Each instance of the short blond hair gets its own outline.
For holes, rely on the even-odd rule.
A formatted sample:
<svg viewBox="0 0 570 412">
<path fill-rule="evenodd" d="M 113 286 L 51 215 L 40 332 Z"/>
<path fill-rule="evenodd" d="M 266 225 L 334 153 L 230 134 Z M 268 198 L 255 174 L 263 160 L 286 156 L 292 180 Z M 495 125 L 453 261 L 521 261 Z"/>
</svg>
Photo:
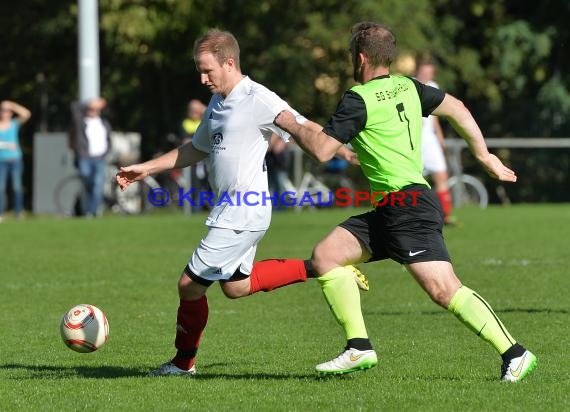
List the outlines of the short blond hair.
<svg viewBox="0 0 570 412">
<path fill-rule="evenodd" d="M 234 60 L 236 68 L 240 71 L 240 50 L 239 45 L 235 37 L 230 32 L 217 29 L 211 29 L 206 33 L 195 41 L 193 52 L 195 60 L 199 54 L 206 52 L 212 53 L 220 65 L 226 62 L 230 57 Z"/>
</svg>

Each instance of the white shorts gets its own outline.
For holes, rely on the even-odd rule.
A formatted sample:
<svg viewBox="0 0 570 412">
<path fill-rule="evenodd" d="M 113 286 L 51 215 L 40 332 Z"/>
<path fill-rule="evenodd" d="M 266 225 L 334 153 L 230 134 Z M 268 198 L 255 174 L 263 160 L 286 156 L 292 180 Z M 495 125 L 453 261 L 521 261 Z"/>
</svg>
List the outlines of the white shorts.
<svg viewBox="0 0 570 412">
<path fill-rule="evenodd" d="M 249 275 L 252 269 L 256 251 L 257 245 L 264 235 L 266 231 L 242 231 L 222 228 L 210 227 L 206 236 L 201 241 L 199 245 L 190 258 L 188 265 L 188 269 L 193 275 L 211 282 L 229 279 L 238 269 L 243 275 Z"/>
<path fill-rule="evenodd" d="M 425 133 L 422 137 L 423 175 L 427 175 L 438 172 L 443 172 L 447 171 L 446 159 L 442 148 L 435 134 Z"/>
</svg>

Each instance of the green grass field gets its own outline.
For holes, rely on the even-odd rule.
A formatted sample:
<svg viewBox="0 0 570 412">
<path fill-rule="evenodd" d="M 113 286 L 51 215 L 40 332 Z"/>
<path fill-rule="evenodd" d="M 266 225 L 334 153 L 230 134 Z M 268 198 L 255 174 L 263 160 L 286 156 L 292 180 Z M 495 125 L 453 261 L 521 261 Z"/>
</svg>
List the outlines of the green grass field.
<svg viewBox="0 0 570 412">
<path fill-rule="evenodd" d="M 464 227 L 445 229 L 445 235 L 459 278 L 489 301 L 515 338 L 538 355 L 539 366 L 528 379 L 518 384 L 499 383 L 500 356 L 447 312 L 437 307 L 398 264 L 388 261 L 360 266 L 371 279 L 371 291 L 361 296 L 369 333 L 379 355 L 378 368 L 341 377 L 318 379 L 313 371 L 314 365 L 339 354 L 345 342 L 314 280 L 239 300 L 228 300 L 214 284 L 209 292 L 210 318 L 198 357 L 196 377 L 148 378 L 145 373 L 172 356 L 177 304 L 176 282 L 193 248 L 205 232 L 204 216 L 152 215 L 141 217 L 107 216 L 99 220 L 63 220 L 52 218 L 31 218 L 21 222 L 8 221 L 0 225 L 0 291 L 0 411 L 160 411 L 189 410 L 232 411 L 358 411 L 555 411 L 570 410 L 569 308 L 570 304 L 569 258 L 570 205 L 526 205 L 503 208 L 457 210 Z M 272 226 L 258 250 L 258 260 L 273 257 L 308 257 L 314 243 L 354 210 L 274 214 Z M 110 324 L 110 341 L 93 354 L 78 354 L 66 348 L 59 337 L 59 322 L 64 312 L 77 303 L 91 303 L 106 311 Z"/>
</svg>

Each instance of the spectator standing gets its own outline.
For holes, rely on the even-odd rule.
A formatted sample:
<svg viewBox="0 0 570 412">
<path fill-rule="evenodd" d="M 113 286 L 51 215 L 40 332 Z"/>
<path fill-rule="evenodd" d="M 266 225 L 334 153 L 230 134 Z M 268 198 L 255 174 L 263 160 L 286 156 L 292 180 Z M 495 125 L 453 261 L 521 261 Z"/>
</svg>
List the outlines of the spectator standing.
<svg viewBox="0 0 570 412">
<path fill-rule="evenodd" d="M 191 142 L 197 129 L 201 122 L 206 106 L 199 99 L 192 99 L 188 104 L 187 109 L 186 118 L 182 121 L 180 135 L 181 140 L 183 145 L 184 143 Z M 195 212 L 200 211 L 202 207 L 198 204 L 199 198 L 199 192 L 204 191 L 210 191 L 210 186 L 208 180 L 208 173 L 207 160 L 203 160 L 190 167 L 191 171 L 191 186 L 197 190 L 193 194 L 192 199 L 198 206 L 192 207 Z M 175 172 L 174 170 L 169 173 Z"/>
<path fill-rule="evenodd" d="M 9 100 L 5 100 L 0 103 L 0 223 L 3 219 L 3 215 L 6 207 L 6 192 L 8 179 L 11 178 L 11 185 L 13 196 L 13 204 L 14 214 L 17 219 L 21 218 L 21 214 L 23 209 L 23 187 L 22 183 L 23 171 L 23 164 L 22 153 L 19 142 L 19 134 L 20 126 L 29 120 L 31 113 L 28 109 L 21 105 Z"/>
<path fill-rule="evenodd" d="M 433 115 L 422 118 L 422 144 L 423 170 L 423 175 L 430 175 L 436 194 L 441 205 L 444 215 L 444 224 L 449 225 L 455 223 L 455 219 L 452 215 L 453 208 L 451 195 L 448 185 L 448 174 L 446 161 L 444 151 L 445 146 L 444 135 L 438 117 Z M 415 79 L 431 87 L 440 88 L 434 80 L 436 71 L 436 67 L 432 58 L 424 58 L 417 61 Z"/>
<path fill-rule="evenodd" d="M 186 116 L 181 124 L 180 136 L 183 144 L 191 140 L 201 122 L 201 119 L 206 107 L 199 99 L 193 99 L 188 103 L 187 108 Z"/>
<path fill-rule="evenodd" d="M 86 186 L 86 193 L 81 203 L 82 214 L 89 217 L 95 217 L 101 215 L 101 205 L 103 200 L 106 165 L 106 156 L 111 148 L 111 126 L 108 120 L 102 116 L 102 110 L 107 106 L 104 98 L 98 97 L 83 104 L 76 102 L 71 104 L 72 118 L 72 128 L 70 134 L 70 144 L 75 156 L 75 163 Z"/>
<path fill-rule="evenodd" d="M 277 192 L 277 198 L 280 199 L 281 194 L 286 191 L 286 183 L 288 178 L 291 155 L 288 143 L 279 138 L 277 135 L 273 135 L 271 141 L 270 146 L 265 158 L 268 175 L 268 183 L 270 192 Z M 282 210 L 286 208 L 281 202 L 277 201 L 273 206 L 273 210 Z"/>
</svg>

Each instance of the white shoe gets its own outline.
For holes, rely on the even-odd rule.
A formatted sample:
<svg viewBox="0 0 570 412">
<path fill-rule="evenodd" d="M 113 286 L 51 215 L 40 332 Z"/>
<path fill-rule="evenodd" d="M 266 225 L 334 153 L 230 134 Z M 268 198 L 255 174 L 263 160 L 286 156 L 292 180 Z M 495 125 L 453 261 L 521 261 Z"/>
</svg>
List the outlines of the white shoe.
<svg viewBox="0 0 570 412">
<path fill-rule="evenodd" d="M 336 358 L 328 362 L 322 363 L 316 366 L 316 369 L 319 374 L 344 374 L 374 367 L 378 364 L 377 356 L 374 350 L 369 350 L 361 351 L 353 348 L 349 348 L 342 353 Z"/>
<path fill-rule="evenodd" d="M 367 278 L 359 269 L 354 266 L 350 265 L 346 266 L 345 267 L 345 268 L 351 270 L 354 275 L 355 282 L 356 282 L 359 288 L 360 289 L 364 291 L 369 291 L 369 282 Z"/>
<path fill-rule="evenodd" d="M 515 382 L 519 381 L 526 377 L 537 365 L 537 360 L 536 356 L 526 349 L 522 356 L 512 359 L 509 363 L 503 362 L 501 369 L 501 381 Z"/>
<path fill-rule="evenodd" d="M 181 369 L 171 362 L 166 362 L 158 367 L 158 368 L 151 371 L 148 375 L 151 376 L 180 376 L 185 375 L 192 376 L 196 374 L 196 370 L 195 366 L 191 366 L 190 370 L 185 370 Z"/>
</svg>

